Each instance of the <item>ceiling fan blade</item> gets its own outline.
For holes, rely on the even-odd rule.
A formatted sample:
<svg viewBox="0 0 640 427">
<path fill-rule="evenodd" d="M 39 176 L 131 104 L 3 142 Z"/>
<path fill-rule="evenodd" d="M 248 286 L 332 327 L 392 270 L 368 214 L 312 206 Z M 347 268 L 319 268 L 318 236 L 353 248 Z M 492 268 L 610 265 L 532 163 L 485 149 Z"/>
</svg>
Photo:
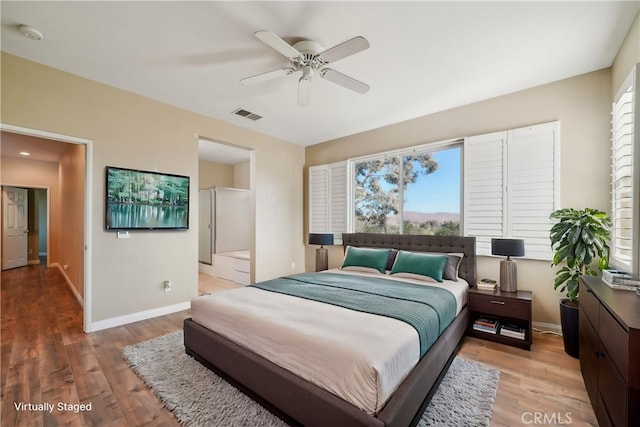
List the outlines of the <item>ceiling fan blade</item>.
<svg viewBox="0 0 640 427">
<path fill-rule="evenodd" d="M 298 106 L 305 107 L 310 105 L 311 95 L 311 79 L 302 77 L 299 81 L 298 90 L 298 98 L 297 100 Z"/>
<path fill-rule="evenodd" d="M 320 58 L 326 63 L 331 63 L 369 48 L 370 46 L 367 40 L 363 36 L 358 36 L 351 39 L 326 50 L 320 54 Z"/>
<path fill-rule="evenodd" d="M 369 91 L 369 86 L 366 84 L 344 74 L 339 72 L 332 69 L 324 68 L 320 73 L 321 77 L 334 83 L 356 92 L 362 94 L 363 94 Z"/>
<path fill-rule="evenodd" d="M 258 31 L 253 34 L 263 42 L 286 57 L 291 59 L 296 58 L 303 56 L 299 51 L 275 34 L 269 31 Z"/>
<path fill-rule="evenodd" d="M 249 85 L 263 82 L 274 79 L 280 77 L 290 75 L 295 71 L 291 68 L 281 68 L 283 69 L 278 69 L 256 75 L 244 78 L 239 81 L 243 84 Z"/>
</svg>

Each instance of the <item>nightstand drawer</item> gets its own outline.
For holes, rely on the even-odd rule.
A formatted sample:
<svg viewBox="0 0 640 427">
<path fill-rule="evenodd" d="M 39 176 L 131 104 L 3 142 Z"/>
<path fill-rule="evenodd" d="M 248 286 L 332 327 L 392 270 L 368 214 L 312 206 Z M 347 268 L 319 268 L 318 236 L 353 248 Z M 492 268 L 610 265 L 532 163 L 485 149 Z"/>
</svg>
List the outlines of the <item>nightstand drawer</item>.
<svg viewBox="0 0 640 427">
<path fill-rule="evenodd" d="M 531 306 L 530 301 L 516 299 L 494 295 L 475 294 L 470 294 L 470 310 L 476 312 L 481 312 L 493 315 L 526 320 L 530 320 L 530 310 Z"/>
</svg>

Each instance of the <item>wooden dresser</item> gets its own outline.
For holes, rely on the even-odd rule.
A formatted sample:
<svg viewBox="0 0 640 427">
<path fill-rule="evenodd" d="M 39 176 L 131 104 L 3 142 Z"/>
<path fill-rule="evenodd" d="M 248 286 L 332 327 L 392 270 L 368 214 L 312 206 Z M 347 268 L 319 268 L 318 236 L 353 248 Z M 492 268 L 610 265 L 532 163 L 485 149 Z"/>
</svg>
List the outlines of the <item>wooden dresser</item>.
<svg viewBox="0 0 640 427">
<path fill-rule="evenodd" d="M 640 426 L 640 297 L 631 291 L 615 290 L 609 287 L 598 278 L 585 276 L 580 278 L 580 317 L 579 322 L 580 344 L 580 365 L 586 388 L 600 426 L 631 427 Z"/>
</svg>

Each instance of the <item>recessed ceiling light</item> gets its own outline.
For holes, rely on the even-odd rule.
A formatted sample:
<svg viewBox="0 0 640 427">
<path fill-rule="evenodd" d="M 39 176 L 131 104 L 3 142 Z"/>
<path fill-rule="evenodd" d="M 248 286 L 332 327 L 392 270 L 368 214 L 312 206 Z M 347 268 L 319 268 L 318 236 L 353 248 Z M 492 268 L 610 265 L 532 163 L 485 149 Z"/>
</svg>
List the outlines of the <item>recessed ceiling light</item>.
<svg viewBox="0 0 640 427">
<path fill-rule="evenodd" d="M 22 35 L 33 40 L 40 40 L 44 38 L 44 34 L 39 30 L 33 27 L 32 27 L 25 25 L 20 25 L 18 28 Z"/>
<path fill-rule="evenodd" d="M 24 151 L 19 152 L 20 155 L 25 156 L 30 156 L 31 154 L 31 153 Z"/>
</svg>

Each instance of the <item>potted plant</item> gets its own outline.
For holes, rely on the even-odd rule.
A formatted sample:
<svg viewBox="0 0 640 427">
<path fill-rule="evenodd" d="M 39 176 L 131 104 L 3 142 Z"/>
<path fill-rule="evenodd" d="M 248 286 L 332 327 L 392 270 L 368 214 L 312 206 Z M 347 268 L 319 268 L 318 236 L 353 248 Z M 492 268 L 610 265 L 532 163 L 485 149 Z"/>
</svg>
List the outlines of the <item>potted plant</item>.
<svg viewBox="0 0 640 427">
<path fill-rule="evenodd" d="M 554 283 L 554 289 L 566 294 L 566 298 L 561 299 L 560 304 L 561 323 L 565 352 L 575 358 L 579 358 L 578 317 L 579 275 L 598 275 L 597 271 L 592 268 L 592 264 L 597 263 L 600 271 L 608 267 L 611 220 L 607 213 L 595 209 L 587 208 L 580 210 L 565 208 L 554 211 L 550 217 L 559 220 L 552 228 L 550 232 L 551 245 L 554 251 L 553 266 L 566 262 L 564 266 L 556 272 Z"/>
</svg>

